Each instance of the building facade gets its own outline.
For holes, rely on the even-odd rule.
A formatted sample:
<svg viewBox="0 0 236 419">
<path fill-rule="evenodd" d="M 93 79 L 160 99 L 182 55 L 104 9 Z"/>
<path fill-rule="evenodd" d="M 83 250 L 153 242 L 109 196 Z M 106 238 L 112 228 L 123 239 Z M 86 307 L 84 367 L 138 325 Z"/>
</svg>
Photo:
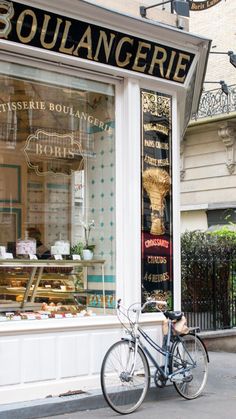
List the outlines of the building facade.
<svg viewBox="0 0 236 419">
<path fill-rule="evenodd" d="M 1 149 L 0 176 L 0 242 L 0 355 L 1 374 L 0 389 L 2 403 L 38 398 L 79 388 L 83 390 L 98 386 L 101 361 L 109 345 L 121 336 L 121 328 L 115 316 L 116 300 L 120 297 L 125 306 L 145 300 L 148 296 L 168 300 L 177 310 L 180 306 L 179 207 L 179 151 L 180 139 L 192 114 L 196 112 L 209 48 L 209 40 L 178 29 L 175 15 L 174 26 L 122 12 L 89 2 L 72 0 L 58 0 L 55 8 L 45 0 L 16 2 L 1 0 L 0 5 L 0 50 L 1 62 L 0 145 Z M 162 315 L 147 313 L 141 319 L 155 339 L 160 340 Z"/>
<path fill-rule="evenodd" d="M 208 36 L 212 41 L 211 50 L 214 54 L 210 53 L 206 72 L 204 88 L 198 113 L 190 122 L 181 146 L 181 231 L 190 230 L 201 230 L 214 229 L 218 226 L 235 222 L 235 213 L 236 203 L 235 199 L 236 185 L 236 174 L 235 169 L 236 149 L 235 112 L 236 108 L 235 95 L 235 85 L 236 71 L 229 61 L 228 51 L 235 51 L 235 32 L 233 28 L 233 18 L 234 6 L 233 2 L 220 1 L 213 7 L 199 11 L 190 11 L 189 25 L 192 32 Z M 220 84 L 221 79 L 228 85 L 228 94 L 223 93 Z M 209 25 L 210 21 L 215 23 Z M 221 52 L 225 54 L 215 54 Z"/>
</svg>

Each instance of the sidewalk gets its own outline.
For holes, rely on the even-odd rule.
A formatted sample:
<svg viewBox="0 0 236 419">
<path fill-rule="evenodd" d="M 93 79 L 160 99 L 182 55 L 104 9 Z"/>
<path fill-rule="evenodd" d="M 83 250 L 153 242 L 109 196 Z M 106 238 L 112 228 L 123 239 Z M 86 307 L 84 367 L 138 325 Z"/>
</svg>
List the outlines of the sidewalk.
<svg viewBox="0 0 236 419">
<path fill-rule="evenodd" d="M 49 398 L 41 400 L 37 400 L 29 402 L 15 403 L 0 406 L 0 419 L 31 419 L 47 417 L 69 413 L 74 417 L 73 412 L 79 412 L 81 411 L 99 409 L 107 406 L 100 390 L 95 391 L 90 391 L 84 394 Z M 216 400 L 221 398 L 226 407 L 229 402 L 231 389 L 235 394 L 236 372 L 236 356 L 234 353 L 218 352 L 209 352 L 210 361 L 208 383 L 204 393 L 209 394 L 215 394 Z M 156 401 L 167 395 L 168 389 L 161 389 L 151 388 L 145 401 Z M 191 403 L 184 406 L 191 407 Z M 176 401 L 179 397 L 176 392 Z M 236 400 L 234 400 L 235 404 L 236 411 Z"/>
</svg>

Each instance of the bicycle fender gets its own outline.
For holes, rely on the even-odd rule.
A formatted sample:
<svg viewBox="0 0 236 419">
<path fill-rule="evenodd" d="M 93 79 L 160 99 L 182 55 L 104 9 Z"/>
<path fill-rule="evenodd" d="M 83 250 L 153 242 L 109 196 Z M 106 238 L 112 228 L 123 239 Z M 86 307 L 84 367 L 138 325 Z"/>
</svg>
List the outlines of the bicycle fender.
<svg viewBox="0 0 236 419">
<path fill-rule="evenodd" d="M 201 338 L 197 335 L 196 335 L 193 333 L 189 333 L 189 335 L 195 336 L 199 339 L 203 346 L 205 350 L 207 357 L 208 364 L 210 362 L 209 357 L 208 351 L 204 342 L 202 338 Z"/>
<path fill-rule="evenodd" d="M 134 339 L 130 336 L 131 337 L 126 336 L 128 337 L 122 337 L 121 339 L 122 341 L 126 341 L 134 343 Z"/>
</svg>

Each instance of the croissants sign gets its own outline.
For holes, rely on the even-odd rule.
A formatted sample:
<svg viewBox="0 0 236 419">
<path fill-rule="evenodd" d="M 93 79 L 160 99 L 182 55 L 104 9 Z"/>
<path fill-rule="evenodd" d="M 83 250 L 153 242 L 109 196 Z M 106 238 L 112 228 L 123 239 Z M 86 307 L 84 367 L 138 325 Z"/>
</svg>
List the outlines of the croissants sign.
<svg viewBox="0 0 236 419">
<path fill-rule="evenodd" d="M 129 34 L 106 28 L 90 23 L 69 18 L 12 1 L 0 0 L 0 38 L 6 39 L 10 41 L 42 49 L 72 56 L 76 58 L 97 62 L 107 65 L 141 73 L 179 83 L 184 83 L 189 71 L 195 55 L 192 53 L 162 44 L 153 42 L 148 39 L 141 39 Z"/>
<path fill-rule="evenodd" d="M 142 289 L 146 296 L 154 296 L 158 298 L 167 300 L 172 298 L 172 210 L 171 177 L 171 97 L 166 95 L 151 91 L 145 90 L 141 91 L 142 114 L 141 139 L 141 144 L 142 200 L 141 204 L 142 246 Z"/>
</svg>

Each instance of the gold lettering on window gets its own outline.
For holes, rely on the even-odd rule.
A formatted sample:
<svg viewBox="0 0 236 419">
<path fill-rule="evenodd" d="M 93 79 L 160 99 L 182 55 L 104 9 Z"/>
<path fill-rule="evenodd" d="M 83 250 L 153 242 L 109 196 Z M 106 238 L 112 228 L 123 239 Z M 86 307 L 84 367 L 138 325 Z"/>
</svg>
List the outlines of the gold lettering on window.
<svg viewBox="0 0 236 419">
<path fill-rule="evenodd" d="M 79 56 L 79 50 L 82 48 L 87 49 L 87 59 L 93 59 L 92 54 L 92 42 L 91 29 L 90 24 L 84 33 L 73 54 Z"/>
<path fill-rule="evenodd" d="M 131 53 L 126 53 L 126 57 L 124 61 L 121 61 L 120 59 L 120 55 L 122 48 L 125 43 L 130 43 L 128 44 L 133 45 L 133 42 L 134 40 L 128 37 L 123 37 L 119 42 L 117 46 L 115 56 L 116 62 L 119 67 L 123 67 L 127 66 L 130 62 L 130 59 L 132 55 Z"/>
<path fill-rule="evenodd" d="M 106 58 L 106 62 L 109 62 L 109 58 L 111 51 L 111 50 L 115 36 L 115 34 L 111 33 L 109 43 L 108 41 L 107 34 L 104 32 L 106 31 L 100 31 L 100 33 L 96 51 L 94 58 L 95 61 L 99 61 L 98 58 L 102 44 L 103 44 Z"/>
<path fill-rule="evenodd" d="M 134 64 L 132 68 L 133 70 L 143 72 L 145 71 L 147 64 L 147 53 L 148 51 L 145 52 L 141 51 L 145 48 L 147 48 L 149 51 L 151 47 L 151 45 L 145 42 L 143 42 L 139 41 L 138 49 L 137 52 Z M 139 65 L 139 60 L 141 59 L 145 60 L 145 64 L 143 66 Z"/>
<path fill-rule="evenodd" d="M 34 37 L 37 30 L 37 19 L 35 13 L 31 10 L 27 9 L 21 13 L 17 21 L 16 26 L 16 30 L 19 40 L 23 43 L 29 43 Z M 31 16 L 32 18 L 32 23 L 30 28 L 30 32 L 28 36 L 22 36 L 21 31 L 22 33 L 22 28 L 24 25 L 24 21 L 26 16 Z"/>
<path fill-rule="evenodd" d="M 66 48 L 66 44 L 68 37 L 69 30 L 71 26 L 71 22 L 66 20 L 66 22 L 62 38 L 61 44 L 59 50 L 60 52 L 68 54 L 72 54 L 74 49 L 74 44 L 72 47 L 68 48 Z"/>
<path fill-rule="evenodd" d="M 183 82 L 185 79 L 187 73 L 186 71 L 186 67 L 187 63 L 183 63 L 184 61 L 184 60 L 189 62 L 190 60 L 190 56 L 186 54 L 182 53 L 179 53 L 179 56 L 177 64 L 175 73 L 173 77 L 173 79 L 174 81 Z M 182 69 L 184 72 L 184 74 L 181 78 L 179 74 Z"/>
<path fill-rule="evenodd" d="M 49 15 L 45 14 L 44 16 L 44 20 L 42 29 L 40 37 L 40 41 L 42 46 L 47 49 L 52 49 L 55 45 L 58 37 L 59 31 L 62 21 L 62 19 L 58 18 L 57 17 L 57 21 L 56 28 L 54 32 L 53 39 L 51 42 L 45 42 L 45 37 L 50 33 L 48 30 L 48 25 L 51 18 Z"/>
<path fill-rule="evenodd" d="M 167 53 L 165 49 L 159 46 L 155 46 L 155 47 L 151 63 L 149 71 L 148 70 L 149 74 L 153 74 L 155 66 L 158 65 L 161 76 L 164 78 L 164 64 L 167 58 Z M 159 52 L 161 55 L 158 59 Z"/>
</svg>

